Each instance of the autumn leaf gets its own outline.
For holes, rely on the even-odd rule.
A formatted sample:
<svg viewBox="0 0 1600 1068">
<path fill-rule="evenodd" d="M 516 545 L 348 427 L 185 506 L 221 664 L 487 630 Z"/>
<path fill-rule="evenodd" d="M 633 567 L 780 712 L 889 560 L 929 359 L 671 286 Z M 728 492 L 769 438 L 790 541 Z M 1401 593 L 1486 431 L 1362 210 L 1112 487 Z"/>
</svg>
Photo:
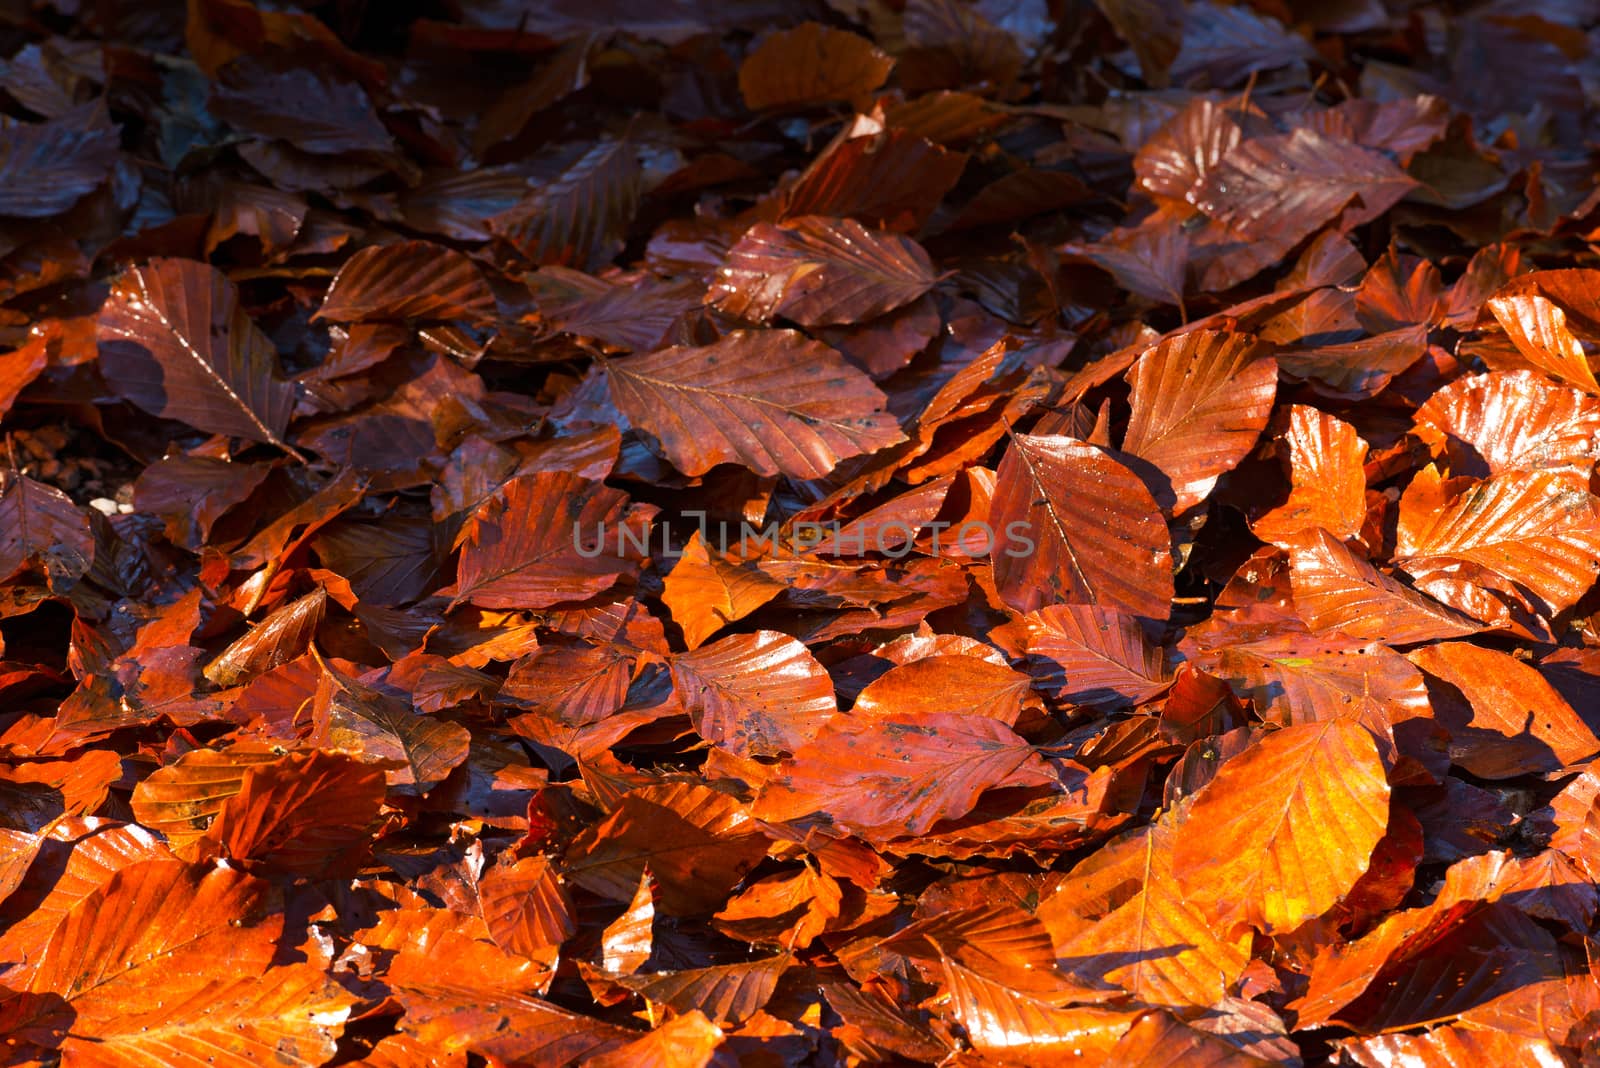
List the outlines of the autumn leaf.
<svg viewBox="0 0 1600 1068">
<path fill-rule="evenodd" d="M 1586 761 L 1600 752 L 1600 739 L 1537 670 L 1501 652 L 1460 642 L 1439 642 L 1411 652 L 1410 659 L 1429 674 L 1461 690 L 1472 708 L 1469 721 L 1445 723 L 1453 738 L 1452 761 L 1482 778 L 1495 779 L 1533 772 L 1547 772 Z M 1436 713 L 1443 721 L 1445 710 L 1436 706 Z"/>
<path fill-rule="evenodd" d="M 1087 979 L 1117 983 L 1142 1003 L 1177 1007 L 1213 1006 L 1220 1001 L 1249 961 L 1248 936 L 1227 937 L 1213 927 L 1207 914 L 1180 888 L 1173 864 L 1182 829 L 1169 820 L 1151 826 L 1142 843 L 1138 891 L 1130 899 L 1060 946 L 1059 954 L 1068 970 Z"/>
<path fill-rule="evenodd" d="M 466 526 L 455 587 L 456 603 L 469 602 L 488 608 L 542 608 L 565 601 L 577 601 L 608 588 L 619 577 L 634 571 L 639 552 L 636 541 L 648 533 L 649 509 L 631 505 L 624 493 L 566 472 L 543 472 L 510 480 L 474 511 Z"/>
<path fill-rule="evenodd" d="M 590 828 L 572 844 L 562 874 L 585 889 L 619 900 L 631 899 L 647 866 L 657 880 L 656 907 L 670 914 L 692 914 L 722 901 L 725 894 L 767 851 L 767 838 L 758 832 L 744 806 L 731 797 L 702 785 L 680 784 L 642 787 L 628 793 L 608 819 Z"/>
<path fill-rule="evenodd" d="M 130 864 L 66 912 L 45 946 L 28 986 L 32 992 L 60 994 L 72 1011 L 67 1049 L 80 1046 L 83 1063 L 114 1065 L 136 1059 L 170 1061 L 209 1054 L 235 1066 L 253 1064 L 275 1047 L 306 1048 L 298 1063 L 310 1064 L 329 1055 L 354 998 L 310 964 L 273 967 L 275 922 L 261 923 L 267 896 L 267 884 L 232 868 L 198 868 L 163 859 Z"/>
<path fill-rule="evenodd" d="M 13 471 L 0 473 L 0 573 L 9 578 L 29 564 L 41 564 L 48 573 L 70 581 L 90 569 L 95 550 L 87 519 L 64 493 Z"/>
<path fill-rule="evenodd" d="M 1250 526 L 1257 537 L 1274 544 L 1287 545 L 1308 530 L 1321 529 L 1341 539 L 1359 534 L 1367 512 L 1364 464 L 1369 446 L 1347 422 L 1307 406 L 1295 405 L 1290 408 L 1290 424 L 1285 437 L 1288 444 L 1292 487 L 1288 500 L 1256 518 Z"/>
<path fill-rule="evenodd" d="M 361 321 L 377 319 L 443 319 L 484 317 L 494 312 L 494 296 L 472 261 L 455 250 L 425 242 L 415 241 L 363 249 L 350 258 L 336 275 L 316 316 L 340 321 Z"/>
<path fill-rule="evenodd" d="M 1166 619 L 1172 594 L 1170 539 L 1154 499 L 1139 477 L 1103 450 L 1068 437 L 1015 435 L 999 467 L 990 522 L 997 548 L 992 555 L 996 584 L 1007 604 L 1024 613 L 1052 603 L 1090 604 L 1153 619 Z"/>
<path fill-rule="evenodd" d="M 387 784 L 402 793 L 424 793 L 438 784 L 469 757 L 471 733 L 458 723 L 419 713 L 405 700 L 357 681 L 318 659 L 320 672 L 307 715 L 312 727 L 311 735 L 318 745 L 384 767 Z"/>
<path fill-rule="evenodd" d="M 1122 445 L 1123 451 L 1154 466 L 1166 478 L 1152 489 L 1173 514 L 1185 512 L 1210 494 L 1218 476 L 1230 469 L 1252 448 L 1271 411 L 1277 385 L 1277 364 L 1252 337 L 1196 331 L 1156 345 L 1142 355 L 1130 372 L 1132 413 Z"/>
<path fill-rule="evenodd" d="M 1286 135 L 1248 140 L 1225 154 L 1196 187 L 1193 203 L 1207 214 L 1237 229 L 1246 239 L 1262 237 L 1292 244 L 1315 231 L 1359 199 L 1359 207 L 1346 212 L 1346 226 L 1379 216 L 1417 184 L 1385 156 L 1354 144 L 1329 139 L 1311 129 L 1301 128 Z"/>
<path fill-rule="evenodd" d="M 1600 404 L 1591 395 L 1556 385 L 1534 373 L 1517 371 L 1463 377 L 1439 390 L 1416 410 L 1417 429 L 1448 462 L 1451 474 L 1485 477 L 1519 469 L 1568 469 L 1581 473 L 1591 470 L 1600 438 Z"/>
<path fill-rule="evenodd" d="M 735 332 L 706 347 L 677 346 L 605 365 L 612 397 L 631 421 L 655 435 L 668 459 L 687 475 L 701 475 L 720 463 L 740 463 L 758 474 L 815 478 L 824 476 L 842 460 L 905 440 L 883 407 L 883 394 L 834 352 L 791 331 Z"/>
<path fill-rule="evenodd" d="M 780 316 L 809 327 L 858 322 L 892 311 L 921 297 L 935 282 L 931 261 L 919 245 L 901 235 L 870 231 L 852 220 L 800 215 L 777 225 L 757 223 L 733 247 L 707 299 L 731 315 L 759 323 Z"/>
<path fill-rule="evenodd" d="M 1220 923 L 1248 923 L 1267 933 L 1287 931 L 1326 912 L 1348 892 L 1365 871 L 1388 822 L 1390 789 L 1375 740 L 1367 729 L 1346 719 L 1286 727 L 1271 733 L 1226 764 L 1196 798 L 1182 825 L 1209 828 L 1207 835 L 1180 834 L 1171 861 L 1185 897 Z"/>
<path fill-rule="evenodd" d="M 100 368 L 117 393 L 151 413 L 185 422 L 202 430 L 272 444 L 293 453 L 283 439 L 295 402 L 296 386 L 282 378 L 273 344 L 241 307 L 236 289 L 224 274 L 206 264 L 188 260 L 160 259 L 120 275 L 98 317 Z"/>
<path fill-rule="evenodd" d="M 805 22 L 794 28 L 771 35 L 746 57 L 739 70 L 740 89 L 747 106 L 753 110 L 795 107 L 855 98 L 881 86 L 895 62 L 864 38 L 814 22 Z"/>
<path fill-rule="evenodd" d="M 754 811 L 759 819 L 793 820 L 819 812 L 830 816 L 835 824 L 872 839 L 924 833 L 938 821 L 968 814 L 984 790 L 1003 785 L 1034 785 L 1054 782 L 1038 754 L 1002 722 L 986 717 L 933 713 L 908 720 L 886 717 L 837 719 L 785 762 L 757 798 Z"/>
<path fill-rule="evenodd" d="M 780 594 L 785 587 L 754 567 L 731 560 L 710 548 L 697 529 L 683 550 L 679 559 L 664 581 L 662 598 L 684 633 L 685 642 L 690 650 L 698 649 L 707 639 L 727 625 L 745 617 Z"/>
<path fill-rule="evenodd" d="M 1002 640 L 1013 654 L 1025 657 L 1024 668 L 1036 679 L 1036 684 L 1062 699 L 1081 704 L 1136 704 L 1159 692 L 1166 684 L 1167 669 L 1163 652 L 1152 645 L 1136 620 L 1120 613 L 1086 605 L 1052 605 L 1022 616 Z"/>
<path fill-rule="evenodd" d="M 772 756 L 796 750 L 834 718 L 837 708 L 830 676 L 798 640 L 773 631 L 760 631 L 729 637 L 695 651 L 674 656 L 670 664 L 675 690 L 702 737 L 738 755 Z"/>
<path fill-rule="evenodd" d="M 353 869 L 359 860 L 358 844 L 365 841 L 383 798 L 383 772 L 339 754 L 317 752 L 291 754 L 275 762 L 257 764 L 244 770 L 238 792 L 226 799 L 198 844 L 202 854 L 261 861 L 270 869 L 315 877 Z"/>
<path fill-rule="evenodd" d="M 1600 513 L 1584 479 L 1564 471 L 1516 472 L 1498 475 L 1446 495 L 1438 510 L 1423 515 L 1409 493 L 1402 498 L 1396 548 L 1399 565 L 1418 580 L 1438 569 L 1472 565 L 1529 598 L 1538 610 L 1551 614 L 1571 605 L 1591 586 L 1600 567 Z"/>
</svg>

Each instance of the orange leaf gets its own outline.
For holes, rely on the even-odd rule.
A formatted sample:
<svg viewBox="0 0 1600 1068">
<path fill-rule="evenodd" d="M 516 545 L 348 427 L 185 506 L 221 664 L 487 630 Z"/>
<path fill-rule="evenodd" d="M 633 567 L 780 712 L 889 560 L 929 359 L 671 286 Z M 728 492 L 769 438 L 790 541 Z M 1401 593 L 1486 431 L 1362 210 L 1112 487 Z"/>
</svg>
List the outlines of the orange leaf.
<svg viewBox="0 0 1600 1068">
<path fill-rule="evenodd" d="M 1290 448 L 1291 494 L 1285 503 L 1261 515 L 1252 524 L 1252 531 L 1263 540 L 1285 547 L 1304 531 L 1320 528 L 1342 539 L 1360 533 L 1367 511 L 1366 484 L 1363 466 L 1368 446 L 1350 425 L 1319 410 L 1296 404 L 1290 408 L 1290 424 L 1286 437 Z"/>
<path fill-rule="evenodd" d="M 786 587 L 753 567 L 742 565 L 710 550 L 697 529 L 665 580 L 662 599 L 683 631 L 689 650 L 697 649 L 713 634 L 728 624 L 745 617 L 780 594 Z"/>
<path fill-rule="evenodd" d="M 1187 898 L 1221 922 L 1246 922 L 1270 934 L 1289 930 L 1326 912 L 1354 886 L 1366 869 L 1388 822 L 1390 790 L 1376 741 L 1365 727 L 1340 719 L 1289 727 L 1271 732 L 1226 764 L 1197 796 L 1184 821 L 1172 857 L 1173 869 Z"/>
<path fill-rule="evenodd" d="M 1000 464 L 990 518 L 995 544 L 992 556 L 997 587 L 1005 604 L 1024 613 L 1057 602 L 1094 605 L 1156 620 L 1168 618 L 1173 588 L 1170 534 L 1153 497 L 1138 476 L 1102 450 L 1069 437 L 1016 435 Z"/>
<path fill-rule="evenodd" d="M 835 825 L 873 841 L 926 833 L 939 820 L 967 815 L 985 790 L 996 786 L 1049 784 L 1057 781 L 1033 748 L 1000 721 L 983 717 L 930 713 L 911 720 L 837 718 L 781 766 L 780 773 L 764 786 L 753 809 L 759 819 L 792 820 L 820 812 L 831 817 Z"/>
<path fill-rule="evenodd" d="M 801 642 L 773 630 L 730 636 L 704 648 L 670 659 L 675 690 L 701 736 L 741 756 L 770 756 L 791 752 L 810 740 L 838 713 L 830 677 Z"/>
<path fill-rule="evenodd" d="M 202 854 L 261 861 L 272 869 L 309 877 L 321 877 L 337 872 L 352 871 L 357 867 L 384 797 L 384 771 L 339 754 L 316 751 L 308 753 L 291 753 L 277 761 L 246 768 L 239 791 L 224 802 L 200 842 Z"/>
<path fill-rule="evenodd" d="M 1600 755 L 1600 740 L 1538 670 L 1504 653 L 1459 642 L 1443 642 L 1416 649 L 1408 657 L 1426 672 L 1463 692 L 1471 706 L 1470 720 L 1459 723 L 1436 706 L 1440 720 L 1452 736 L 1451 761 L 1480 778 L 1497 779 L 1532 773 L 1547 773 Z"/>
<path fill-rule="evenodd" d="M 1167 339 L 1144 352 L 1129 373 L 1132 412 L 1122 446 L 1124 451 L 1154 466 L 1163 477 L 1150 481 L 1157 498 L 1172 515 L 1185 512 L 1207 498 L 1219 476 L 1234 467 L 1253 447 L 1271 412 L 1277 386 L 1277 365 L 1265 348 L 1251 336 L 1200 330 Z"/>
<path fill-rule="evenodd" d="M 752 110 L 786 108 L 853 99 L 883 85 L 895 61 L 858 35 L 807 21 L 794 28 L 772 34 L 747 56 L 739 69 L 739 85 L 746 104 Z"/>
</svg>

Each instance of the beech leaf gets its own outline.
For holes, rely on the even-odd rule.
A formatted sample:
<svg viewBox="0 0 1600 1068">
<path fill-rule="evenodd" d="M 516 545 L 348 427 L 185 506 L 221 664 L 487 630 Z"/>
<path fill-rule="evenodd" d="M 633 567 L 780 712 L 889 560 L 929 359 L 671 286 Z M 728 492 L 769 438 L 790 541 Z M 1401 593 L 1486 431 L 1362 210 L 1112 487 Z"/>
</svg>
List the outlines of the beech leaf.
<svg viewBox="0 0 1600 1068">
<path fill-rule="evenodd" d="M 236 289 L 223 273 L 205 263 L 178 259 L 158 259 L 120 275 L 99 314 L 98 333 L 101 371 L 120 395 L 153 414 L 181 421 L 202 430 L 275 445 L 297 456 L 283 439 L 295 403 L 296 387 L 281 377 L 273 344 L 241 307 Z"/>
<path fill-rule="evenodd" d="M 835 352 L 792 331 L 732 332 L 714 345 L 702 347 L 679 346 L 606 364 L 612 398 L 634 423 L 655 435 L 669 460 L 687 475 L 701 475 L 720 463 L 738 463 L 761 475 L 785 474 L 805 479 L 826 476 L 842 460 L 904 441 L 891 416 L 883 410 L 884 396 L 865 376 L 847 365 Z"/>
</svg>

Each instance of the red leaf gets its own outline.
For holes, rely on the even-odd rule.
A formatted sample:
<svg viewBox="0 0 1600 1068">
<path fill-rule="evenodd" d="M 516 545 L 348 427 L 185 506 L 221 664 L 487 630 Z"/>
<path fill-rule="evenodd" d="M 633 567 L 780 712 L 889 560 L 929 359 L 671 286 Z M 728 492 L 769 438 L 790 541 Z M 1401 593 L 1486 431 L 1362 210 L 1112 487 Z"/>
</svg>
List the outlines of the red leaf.
<svg viewBox="0 0 1600 1068">
<path fill-rule="evenodd" d="M 1089 604 L 1161 621 L 1168 617 L 1173 589 L 1170 539 L 1153 496 L 1134 473 L 1100 449 L 1068 437 L 1015 435 L 999 467 L 989 526 L 996 544 L 992 554 L 996 584 L 1006 604 L 1024 613 L 1052 603 Z"/>
<path fill-rule="evenodd" d="M 100 312 L 98 326 L 101 371 L 120 395 L 153 414 L 182 421 L 201 430 L 273 444 L 293 453 L 282 439 L 295 405 L 296 387 L 280 377 L 274 345 L 241 308 L 235 286 L 220 272 L 204 263 L 174 259 L 159 259 L 121 274 Z"/>
<path fill-rule="evenodd" d="M 786 474 L 798 478 L 822 478 L 842 460 L 904 441 L 891 416 L 883 410 L 883 394 L 834 352 L 791 331 L 735 332 L 710 347 L 681 346 L 606 364 L 611 396 L 632 422 L 656 435 L 666 456 L 687 475 L 702 475 L 719 463 L 739 463 L 762 475 Z"/>
<path fill-rule="evenodd" d="M 757 222 L 733 247 L 706 299 L 730 315 L 761 323 L 780 315 L 808 327 L 854 323 L 890 312 L 921 297 L 937 280 L 930 260 L 919 244 L 901 235 L 869 230 L 851 220 L 800 215 L 777 225 Z"/>
<path fill-rule="evenodd" d="M 353 255 L 340 269 L 315 317 L 342 321 L 484 318 L 495 313 L 495 298 L 476 266 L 460 252 L 428 242 L 415 241 L 365 248 Z"/>
</svg>

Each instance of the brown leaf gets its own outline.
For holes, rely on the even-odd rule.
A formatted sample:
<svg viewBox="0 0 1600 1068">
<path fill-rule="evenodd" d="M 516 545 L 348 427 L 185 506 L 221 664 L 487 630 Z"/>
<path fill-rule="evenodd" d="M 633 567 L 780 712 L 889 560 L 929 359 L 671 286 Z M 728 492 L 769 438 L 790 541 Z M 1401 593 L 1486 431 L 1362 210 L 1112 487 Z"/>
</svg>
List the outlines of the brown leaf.
<svg viewBox="0 0 1600 1068">
<path fill-rule="evenodd" d="M 270 752 L 198 749 L 185 754 L 175 763 L 152 773 L 135 787 L 132 802 L 134 817 L 144 826 L 162 833 L 175 854 L 190 860 L 198 859 L 199 853 L 195 847 L 227 800 L 239 792 L 248 768 L 275 761 L 278 757 Z"/>
<path fill-rule="evenodd" d="M 990 718 L 1015 727 L 1026 705 L 1042 712 L 1037 698 L 1032 695 L 1032 681 L 1027 675 L 977 657 L 962 655 L 933 655 L 895 666 L 865 687 L 856 699 L 850 715 L 908 723 L 922 715 L 946 713 Z"/>
<path fill-rule="evenodd" d="M 809 22 L 771 35 L 746 57 L 739 70 L 739 86 L 747 107 L 753 110 L 787 108 L 854 99 L 882 86 L 895 62 L 862 37 L 813 22 Z"/>
<path fill-rule="evenodd" d="M 1531 372 L 1515 371 L 1462 377 L 1441 389 L 1416 410 L 1417 430 L 1449 464 L 1450 474 L 1486 477 L 1518 469 L 1564 469 L 1583 474 L 1592 469 L 1600 443 L 1600 403 L 1591 395 L 1556 385 Z"/>
<path fill-rule="evenodd" d="M 1006 987 L 946 958 L 943 962 L 944 984 L 949 995 L 948 1012 L 963 1028 L 975 1049 L 994 1057 L 1011 1058 L 1021 1055 L 1063 1063 L 1082 1058 L 1104 1060 L 1138 1017 L 1138 1013 L 1099 1007 L 1058 1006 L 1045 999 Z"/>
<path fill-rule="evenodd" d="M 596 271 L 620 250 L 622 233 L 637 212 L 643 181 L 637 146 L 625 138 L 617 141 L 599 141 L 565 163 L 561 171 L 538 185 L 520 203 L 488 220 L 491 231 L 536 264 L 557 264 Z"/>
<path fill-rule="evenodd" d="M 754 322 L 766 322 L 779 315 L 808 327 L 855 323 L 887 313 L 920 298 L 936 281 L 931 261 L 919 244 L 898 234 L 869 230 L 850 219 L 833 219 L 820 216 L 798 216 L 779 224 L 757 223 L 731 249 L 706 299 L 728 314 Z"/>
<path fill-rule="evenodd" d="M 110 178 L 119 154 L 118 130 L 108 119 L 102 102 L 86 105 L 43 123 L 9 122 L 0 152 L 0 215 L 15 218 L 43 218 L 63 213 Z"/>
<path fill-rule="evenodd" d="M 1437 511 L 1408 492 L 1401 500 L 1396 552 L 1401 568 L 1418 579 L 1437 569 L 1471 564 L 1526 595 L 1541 613 L 1552 615 L 1573 604 L 1592 585 L 1600 568 L 1600 513 L 1584 479 L 1566 471 L 1514 472 L 1499 475 L 1448 494 Z"/>
<path fill-rule="evenodd" d="M 776 631 L 761 631 L 729 637 L 693 652 L 676 655 L 670 661 L 675 691 L 702 737 L 739 756 L 773 756 L 794 751 L 812 739 L 838 712 L 830 677 L 801 642 Z"/>
<path fill-rule="evenodd" d="M 387 784 L 402 793 L 427 793 L 467 759 L 472 734 L 460 724 L 417 712 L 407 700 L 365 685 L 321 661 L 316 692 L 307 718 L 311 721 L 314 744 L 385 768 Z"/>
<path fill-rule="evenodd" d="M 541 608 L 598 594 L 637 568 L 652 509 L 631 504 L 626 494 L 567 472 L 544 472 L 512 479 L 477 508 L 467 523 L 454 592 L 456 604 L 470 603 L 487 608 Z"/>
<path fill-rule="evenodd" d="M 70 582 L 88 571 L 95 555 L 95 547 L 86 516 L 59 490 L 13 471 L 0 471 L 0 576 L 10 578 L 27 565 L 42 565 L 51 576 Z"/>
<path fill-rule="evenodd" d="M 724 1040 L 724 1032 L 699 1010 L 692 1010 L 668 1021 L 631 1043 L 585 1061 L 586 1068 L 703 1068 L 710 1063 Z"/>
<path fill-rule="evenodd" d="M 1205 213 L 1237 230 L 1246 240 L 1263 237 L 1290 247 L 1345 211 L 1344 228 L 1380 216 L 1417 184 L 1385 156 L 1356 145 L 1334 141 L 1303 127 L 1288 134 L 1245 141 L 1224 156 L 1195 188 L 1192 202 Z M 1348 206 L 1359 198 L 1359 208 Z"/>
<path fill-rule="evenodd" d="M 1025 667 L 1038 685 L 1058 698 L 1074 704 L 1111 706 L 1139 704 L 1167 687 L 1170 676 L 1163 651 L 1152 645 L 1136 620 L 1124 614 L 1088 605 L 1052 605 L 1024 615 L 1010 630 L 1005 647 L 1016 655 L 1026 657 Z"/>
<path fill-rule="evenodd" d="M 274 345 L 240 306 L 238 293 L 226 276 L 207 264 L 181 259 L 158 259 L 120 275 L 98 316 L 99 368 L 118 394 L 152 414 L 185 422 L 201 430 L 276 445 L 294 454 L 283 440 L 295 403 L 297 387 L 281 378 Z"/>
<path fill-rule="evenodd" d="M 680 346 L 606 364 L 609 387 L 617 405 L 633 423 L 657 436 L 665 455 L 686 475 L 701 475 L 720 463 L 739 463 L 760 474 L 819 479 L 844 459 L 904 441 L 892 417 L 883 410 L 883 394 L 832 350 L 789 330 L 752 332 L 736 331 L 707 347 Z"/>
<path fill-rule="evenodd" d="M 1168 618 L 1173 590 L 1170 538 L 1154 497 L 1134 473 L 1100 449 L 1068 437 L 1015 435 L 999 467 L 990 522 L 997 549 L 992 554 L 996 584 L 1006 604 L 1023 613 L 1054 603 L 1089 604 L 1157 620 Z"/>
<path fill-rule="evenodd" d="M 620 977 L 617 981 L 635 991 L 652 1003 L 666 1006 L 681 1014 L 700 1012 L 716 1023 L 737 1023 L 747 1019 L 766 1005 L 773 995 L 780 977 L 792 960 L 785 954 L 755 961 L 658 974 Z"/>
<path fill-rule="evenodd" d="M 212 1056 L 220 1065 L 254 1065 L 281 1045 L 307 1051 L 297 1062 L 309 1064 L 333 1054 L 334 1043 L 355 999 L 312 965 L 271 966 L 281 917 L 263 923 L 268 885 L 235 869 L 192 867 L 166 859 L 130 864 L 66 911 L 44 948 L 27 989 L 62 995 L 72 1010 L 66 1055 L 85 1064 L 172 1063 Z"/>
<path fill-rule="evenodd" d="M 461 252 L 428 242 L 414 241 L 364 248 L 348 259 L 337 273 L 315 317 L 343 321 L 485 318 L 495 313 L 495 297 L 476 266 Z"/>
<path fill-rule="evenodd" d="M 248 633 L 231 644 L 205 668 L 204 676 L 219 687 L 235 686 L 304 654 L 309 647 L 323 618 L 327 600 L 326 590 L 320 588 L 276 610 Z"/>
<path fill-rule="evenodd" d="M 1588 394 L 1600 394 L 1600 387 L 1590 367 L 1583 340 L 1594 336 L 1595 318 L 1592 297 L 1582 294 L 1594 284 L 1593 271 L 1536 272 L 1511 281 L 1483 305 L 1494 316 L 1524 359 L 1537 369 Z M 1569 325 L 1568 310 L 1576 312 L 1578 318 Z"/>
<path fill-rule="evenodd" d="M 1323 528 L 1301 533 L 1290 547 L 1290 574 L 1296 612 L 1314 632 L 1337 631 L 1354 639 L 1399 645 L 1465 636 L 1481 629 L 1480 625 L 1465 615 L 1435 601 L 1383 573 Z"/>
<path fill-rule="evenodd" d="M 967 160 L 966 154 L 947 150 L 907 130 L 886 129 L 876 121 L 860 115 L 837 135 L 795 182 L 780 194 L 782 218 L 815 215 L 852 217 L 866 225 L 904 233 L 918 230 L 961 176 Z"/>
<path fill-rule="evenodd" d="M 607 972 L 616 975 L 632 974 L 642 967 L 651 956 L 654 946 L 654 897 L 650 887 L 650 876 L 647 868 L 635 895 L 623 914 L 606 926 L 602 936 L 602 962 Z"/>
<path fill-rule="evenodd" d="M 1139 881 L 1138 893 L 1060 946 L 1059 955 L 1068 971 L 1089 980 L 1103 980 L 1120 986 L 1142 1003 L 1178 1007 L 1212 1007 L 1231 988 L 1249 960 L 1249 934 L 1229 938 L 1214 928 L 1203 911 L 1178 886 L 1173 857 L 1183 828 L 1170 819 L 1154 824 L 1144 837 L 1140 868 L 1132 873 Z"/>
</svg>

